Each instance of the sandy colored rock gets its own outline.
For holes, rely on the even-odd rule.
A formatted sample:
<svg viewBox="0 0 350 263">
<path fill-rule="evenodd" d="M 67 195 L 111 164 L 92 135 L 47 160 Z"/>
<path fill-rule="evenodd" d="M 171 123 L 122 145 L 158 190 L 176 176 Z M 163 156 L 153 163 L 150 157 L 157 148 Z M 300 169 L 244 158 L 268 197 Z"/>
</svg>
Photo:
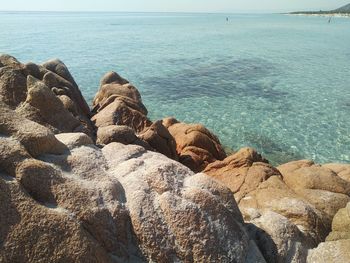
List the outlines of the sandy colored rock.
<svg viewBox="0 0 350 263">
<path fill-rule="evenodd" d="M 105 84 L 109 84 L 114 83 L 122 85 L 129 83 L 129 81 L 121 77 L 120 75 L 113 71 L 110 71 L 105 74 L 100 81 L 100 86 L 103 86 Z"/>
<path fill-rule="evenodd" d="M 223 193 L 227 200 L 221 198 L 222 185 L 216 183 L 203 174 L 193 175 L 189 169 L 174 161 L 171 161 L 159 153 L 146 152 L 142 147 L 112 143 L 102 149 L 112 170 L 117 176 L 124 188 L 131 219 L 136 235 L 141 242 L 142 251 L 146 251 L 149 260 L 157 262 L 171 262 L 175 261 L 196 262 L 242 262 L 245 258 L 249 244 L 248 239 L 243 229 L 241 218 L 234 216 L 239 212 L 233 198 L 226 195 L 227 189 Z M 142 159 L 142 168 L 139 166 Z M 139 156 L 137 159 L 132 156 Z"/>
<path fill-rule="evenodd" d="M 67 86 L 70 90 L 74 97 L 75 102 L 77 103 L 78 107 L 86 117 L 90 115 L 90 110 L 78 87 L 78 86 L 69 71 L 65 64 L 61 61 L 57 59 L 53 59 L 46 62 L 42 65 L 45 68 L 56 74 L 64 79 L 69 82 L 72 86 L 73 87 Z M 57 78 L 55 81 L 57 82 Z"/>
<path fill-rule="evenodd" d="M 161 121 L 156 121 L 149 127 L 148 127 L 141 132 L 138 136 L 140 138 L 148 143 L 152 148 L 170 158 L 174 160 L 178 160 L 178 158 L 176 150 L 176 144 L 174 139 L 170 133 L 169 133 L 168 129 L 164 127 Z"/>
<path fill-rule="evenodd" d="M 267 262 L 293 262 L 297 263 L 306 261 L 308 247 L 313 246 L 307 243 L 303 234 L 293 223 L 285 217 L 277 213 L 270 211 L 266 211 L 252 220 L 247 228 L 252 238 L 257 241 L 257 244 Z"/>
<path fill-rule="evenodd" d="M 0 228 L 3 248 L 0 252 L 0 258 L 4 262 L 17 262 L 20 258 L 28 262 L 44 261 L 49 262 L 65 261 L 84 262 L 170 262 L 174 261 L 191 262 L 243 262 L 252 245 L 244 229 L 242 218 L 234 199 L 229 190 L 203 174 L 194 175 L 189 169 L 161 154 L 147 151 L 143 147 L 111 143 L 102 149 L 89 145 L 77 145 L 61 155 L 42 155 L 40 161 L 32 158 L 19 159 L 15 174 L 16 180 L 1 174 L 0 183 L 1 190 L 0 215 L 4 215 L 6 210 L 7 217 L 0 217 Z M 5 192 L 10 188 L 11 194 Z M 41 249 L 45 246 L 45 254 Z M 25 244 L 25 248 L 19 249 Z"/>
<path fill-rule="evenodd" d="M 0 179 L 0 242 L 1 246 L 0 255 L 0 261 L 5 263 L 20 262 L 92 262 L 112 262 L 104 250 L 94 239 L 69 212 L 58 207 L 49 208 L 35 201 L 31 196 L 24 192 L 20 184 L 15 180 L 6 179 L 2 176 Z"/>
<path fill-rule="evenodd" d="M 26 77 L 20 69 L 14 69 L 10 67 L 4 67 L 0 69 L 0 96 L 2 96 L 2 101 L 12 107 L 17 107 L 20 103 L 24 101 L 26 97 L 27 88 L 26 83 Z"/>
<path fill-rule="evenodd" d="M 328 164 L 322 165 L 322 167 L 327 168 L 331 170 L 337 174 L 338 176 L 347 181 L 350 182 L 350 164 L 342 164 L 330 163 Z"/>
<path fill-rule="evenodd" d="M 86 145 L 93 145 L 94 143 L 92 139 L 84 133 L 62 133 L 60 134 L 55 135 L 55 136 L 57 139 L 68 147 L 68 149 L 72 149 L 79 146 Z"/>
<path fill-rule="evenodd" d="M 15 111 L 8 108 L 8 106 L 0 101 L 0 135 L 9 137 L 10 135 L 23 145 L 30 155 L 36 157 L 44 153 L 51 153 L 56 154 L 63 153 L 66 149 L 66 147 L 56 139 L 54 135 L 50 130 L 43 126 L 35 122 L 29 120 L 20 115 Z"/>
<path fill-rule="evenodd" d="M 76 85 L 67 68 L 63 63 L 57 60 L 45 64 L 48 68 L 32 63 L 22 64 L 12 57 L 8 55 L 0 55 L 3 67 L 0 70 L 0 95 L 1 101 L 25 117 L 41 124 L 49 128 L 56 133 L 61 132 L 83 132 L 92 137 L 94 136 L 92 124 L 90 120 L 90 110 Z"/>
<path fill-rule="evenodd" d="M 329 241 L 335 241 L 343 239 L 350 239 L 350 202 L 349 202 L 346 207 L 343 208 L 339 210 L 336 214 L 333 219 L 332 226 L 332 231 L 328 236 L 326 240 Z"/>
<path fill-rule="evenodd" d="M 134 132 L 133 129 L 127 126 L 113 125 L 109 125 L 111 126 L 107 126 L 98 128 L 97 133 L 97 143 L 100 144 L 104 144 L 106 145 L 112 142 L 117 142 L 125 144 L 130 144 L 134 143 L 137 139 L 137 137 Z"/>
<path fill-rule="evenodd" d="M 71 113 L 64 108 L 63 104 L 47 86 L 42 82 L 28 75 L 27 85 L 28 89 L 28 94 L 25 103 L 18 108 L 17 112 L 34 121 L 46 126 L 51 129 L 56 133 L 61 132 L 72 132 L 76 130 L 81 124 Z"/>
<path fill-rule="evenodd" d="M 346 239 L 348 240 L 343 240 L 333 241 L 322 243 L 316 248 L 310 251 L 306 261 L 309 263 L 331 263 L 346 262 L 350 262 L 350 239 Z"/>
<path fill-rule="evenodd" d="M 174 138 L 176 142 L 176 149 L 179 156 L 179 161 L 188 167 L 192 170 L 196 172 L 202 171 L 208 164 L 213 162 L 217 160 L 223 160 L 226 156 L 226 155 L 217 137 L 202 125 L 198 124 L 190 124 L 180 123 L 176 120 L 172 118 L 168 118 L 163 120 L 163 125 L 168 128 L 169 132 Z"/>
<path fill-rule="evenodd" d="M 318 210 L 323 212 L 328 217 L 323 219 L 328 225 L 330 221 L 331 223 L 334 216 L 338 211 L 340 209 L 346 206 L 347 203 L 350 202 L 350 198 L 347 194 L 335 193 L 329 191 L 313 189 L 295 189 L 296 194 L 311 204 L 315 206 Z"/>
<path fill-rule="evenodd" d="M 222 161 L 217 161 L 208 165 L 203 172 L 226 185 L 235 194 L 235 198 L 238 202 L 246 195 L 257 188 L 259 184 L 266 180 L 272 176 L 281 176 L 278 170 L 267 163 L 265 159 L 252 148 L 243 148 L 236 153 L 228 157 Z"/>
<path fill-rule="evenodd" d="M 282 174 L 283 178 L 287 185 L 293 189 L 301 188 L 310 189 L 315 189 L 324 190 L 336 193 L 350 195 L 350 182 L 347 181 L 338 176 L 337 174 L 331 170 L 321 166 L 308 161 L 297 161 L 282 165 L 277 167 Z"/>
</svg>

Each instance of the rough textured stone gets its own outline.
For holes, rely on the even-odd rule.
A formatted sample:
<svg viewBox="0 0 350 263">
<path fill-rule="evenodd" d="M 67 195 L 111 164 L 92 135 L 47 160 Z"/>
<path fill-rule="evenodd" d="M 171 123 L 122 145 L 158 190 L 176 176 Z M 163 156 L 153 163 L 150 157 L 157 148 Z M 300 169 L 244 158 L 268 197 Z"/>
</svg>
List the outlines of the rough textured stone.
<svg viewBox="0 0 350 263">
<path fill-rule="evenodd" d="M 221 197 L 222 186 L 210 180 L 206 175 L 200 174 L 190 176 L 186 174 L 192 174 L 190 170 L 175 162 L 168 159 L 157 153 L 148 152 L 137 146 L 125 146 L 120 144 L 112 143 L 102 149 L 112 170 L 117 176 L 124 188 L 131 219 L 136 235 L 141 242 L 142 251 L 146 251 L 149 259 L 158 262 L 172 262 L 176 261 L 197 262 L 240 262 L 244 260 L 249 243 L 242 225 L 241 217 L 231 216 L 239 213 L 233 198 L 226 195 L 227 191 L 223 191 L 226 198 Z M 141 156 L 138 158 L 130 158 L 133 156 Z"/>
<path fill-rule="evenodd" d="M 84 133 L 63 133 L 55 135 L 56 138 L 64 144 L 70 149 L 72 149 L 79 146 L 86 145 L 93 145 L 94 143 L 91 138 Z"/>
<path fill-rule="evenodd" d="M 350 239 L 346 239 L 348 240 L 341 240 L 322 243 L 316 248 L 310 251 L 306 261 L 309 263 L 329 263 L 346 262 L 350 262 Z"/>
<path fill-rule="evenodd" d="M 27 89 L 26 84 L 26 77 L 20 69 L 14 69 L 10 67 L 4 67 L 0 69 L 0 96 L 2 96 L 2 101 L 10 106 L 15 107 L 25 100 L 26 96 Z"/>
<path fill-rule="evenodd" d="M 137 89 L 126 80 L 122 78 L 115 72 L 108 72 L 102 79 L 100 88 L 93 101 L 93 112 L 97 113 L 91 118 L 97 127 L 102 127 L 112 125 L 125 125 L 131 127 L 137 134 L 147 127 L 151 125 L 151 121 L 147 117 L 147 108 L 142 104 L 141 96 Z"/>
<path fill-rule="evenodd" d="M 177 160 L 178 158 L 176 150 L 176 144 L 174 139 L 170 133 L 169 133 L 168 129 L 164 127 L 161 121 L 157 121 L 152 124 L 152 125 L 141 132 L 138 136 L 143 140 L 147 142 L 152 148 L 170 158 L 174 160 Z"/>
<path fill-rule="evenodd" d="M 10 154 L 16 157 L 15 180 L 2 174 L 0 180 L 1 190 L 0 215 L 8 214 L 8 217 L 0 216 L 1 243 L 3 248 L 0 252 L 0 258 L 4 262 L 16 262 L 20 259 L 29 262 L 45 261 L 104 262 L 145 262 L 149 261 L 164 262 L 182 261 L 187 262 L 243 262 L 251 248 L 252 244 L 244 229 L 241 215 L 230 191 L 203 174 L 194 174 L 187 168 L 161 154 L 147 151 L 143 147 L 111 143 L 102 149 L 83 143 L 72 143 L 81 135 L 61 134 L 57 136 L 71 149 L 59 155 L 43 154 L 38 161 L 25 154 L 24 148 Z M 25 244 L 25 249 L 19 249 Z"/>
<path fill-rule="evenodd" d="M 267 262 L 293 262 L 297 263 L 301 262 L 305 262 L 307 255 L 309 244 L 306 247 L 305 238 L 302 232 L 292 223 L 285 217 L 277 213 L 271 211 L 267 211 L 251 221 L 248 230 L 252 238 L 257 241 L 257 244 Z"/>
<path fill-rule="evenodd" d="M 249 148 L 243 148 L 236 153 L 228 157 L 222 161 L 217 161 L 208 165 L 204 171 L 207 174 L 228 186 L 235 195 L 235 197 L 238 202 L 247 194 L 258 187 L 260 183 L 267 180 L 270 176 L 281 176 L 278 170 L 268 164 L 264 158 L 253 149 Z"/>
<path fill-rule="evenodd" d="M 328 164 L 322 165 L 322 167 L 327 168 L 331 170 L 337 174 L 338 176 L 347 181 L 350 182 L 350 164 L 341 164 L 332 163 Z"/>
<path fill-rule="evenodd" d="M 334 241 L 344 239 L 350 239 L 350 202 L 349 202 L 346 207 L 343 208 L 339 210 L 336 214 L 333 219 L 332 226 L 332 231 L 328 236 L 326 240 L 329 241 Z"/>
<path fill-rule="evenodd" d="M 133 129 L 127 126 L 113 125 L 109 125 L 111 126 L 107 126 L 98 128 L 97 133 L 97 143 L 100 144 L 104 144 L 106 145 L 112 142 L 117 142 L 125 144 L 133 144 L 137 139 L 137 137 L 134 132 Z"/>
<path fill-rule="evenodd" d="M 63 153 L 66 149 L 66 147 L 56 139 L 54 135 L 50 130 L 39 124 L 29 120 L 20 115 L 14 111 L 8 108 L 8 106 L 0 101 L 0 136 L 11 136 L 20 142 L 24 146 L 28 153 L 35 157 L 40 155 L 44 153 L 51 153 L 56 154 Z"/>
<path fill-rule="evenodd" d="M 81 124 L 79 120 L 75 118 L 69 111 L 65 109 L 63 104 L 47 86 L 42 82 L 38 80 L 31 76 L 28 76 L 27 84 L 28 90 L 27 97 L 25 103 L 18 108 L 17 112 L 24 116 L 45 126 L 52 129 L 55 133 L 62 132 L 72 132 L 78 129 Z"/>
<path fill-rule="evenodd" d="M 192 170 L 196 172 L 202 171 L 208 164 L 213 162 L 217 160 L 223 160 L 226 156 L 226 155 L 217 137 L 208 130 L 202 125 L 196 124 L 190 124 L 180 123 L 173 118 L 163 119 L 163 125 L 168 128 L 169 132 L 174 138 L 176 142 L 176 149 L 179 156 L 179 161 L 188 167 Z"/>
<path fill-rule="evenodd" d="M 305 262 L 308 249 L 316 247 L 320 242 L 324 241 L 331 228 L 331 223 L 335 213 L 349 202 L 349 198 L 347 190 L 347 182 L 341 178 L 334 172 L 327 168 L 316 165 L 312 162 L 306 160 L 288 163 L 278 167 L 279 171 L 267 163 L 265 159 L 252 149 L 245 148 L 221 161 L 217 161 L 207 166 L 204 172 L 228 186 L 234 194 L 246 222 L 250 224 L 248 230 L 268 262 Z"/>
<path fill-rule="evenodd" d="M 69 82 L 72 86 L 73 87 L 67 87 L 73 95 L 76 102 L 79 108 L 80 110 L 81 108 L 82 113 L 88 116 L 90 115 L 90 111 L 89 107 L 83 97 L 75 81 L 65 64 L 61 61 L 57 59 L 53 59 L 48 61 L 43 64 L 43 67 L 63 78 L 65 80 Z M 57 79 L 54 81 L 59 82 Z"/>
<path fill-rule="evenodd" d="M 48 68 L 32 63 L 22 64 L 12 57 L 8 55 L 1 55 L 0 58 L 2 66 L 0 70 L 0 95 L 1 101 L 24 116 L 49 128 L 56 133 L 63 132 L 84 132 L 93 138 L 93 127 L 90 118 L 90 110 L 76 85 L 67 68 L 61 61 L 55 60 L 44 64 Z"/>
<path fill-rule="evenodd" d="M 283 179 L 290 188 L 295 189 L 299 188 L 312 189 L 317 189 L 322 190 L 349 195 L 350 195 L 350 182 L 344 180 L 331 170 L 315 164 L 309 161 L 297 161 L 282 165 L 277 167 L 283 175 Z"/>
</svg>

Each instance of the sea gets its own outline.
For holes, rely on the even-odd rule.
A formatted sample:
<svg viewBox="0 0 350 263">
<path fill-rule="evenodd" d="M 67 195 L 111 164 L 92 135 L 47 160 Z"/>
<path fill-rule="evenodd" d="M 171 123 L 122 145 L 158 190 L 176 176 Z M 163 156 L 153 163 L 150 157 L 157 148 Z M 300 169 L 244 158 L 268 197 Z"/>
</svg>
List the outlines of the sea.
<svg viewBox="0 0 350 263">
<path fill-rule="evenodd" d="M 67 65 L 89 104 L 99 88 L 99 81 L 106 72 L 113 70 L 126 78 L 138 88 L 152 121 L 171 116 L 188 123 L 201 123 L 215 133 L 229 153 L 244 147 L 254 147 L 275 165 L 293 160 L 311 159 L 319 163 L 337 162 L 350 163 L 350 18 L 335 18 L 330 21 L 327 17 L 296 16 L 279 14 L 129 13 L 24 12 L 0 12 L 0 53 L 8 53 L 23 62 L 41 63 L 53 58 L 59 58 Z"/>
</svg>

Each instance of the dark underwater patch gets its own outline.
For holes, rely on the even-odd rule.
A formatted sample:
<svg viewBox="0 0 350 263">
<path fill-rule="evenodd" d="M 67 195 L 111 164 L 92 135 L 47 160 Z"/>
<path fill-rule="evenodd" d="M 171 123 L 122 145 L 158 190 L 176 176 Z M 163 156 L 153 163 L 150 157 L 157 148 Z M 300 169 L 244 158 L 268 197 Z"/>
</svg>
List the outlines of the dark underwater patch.
<svg viewBox="0 0 350 263">
<path fill-rule="evenodd" d="M 143 81 L 144 91 L 144 96 L 155 96 L 165 101 L 186 98 L 197 97 L 226 97 L 234 96 L 241 97 L 262 98 L 274 103 L 286 96 L 290 96 L 289 92 L 278 89 L 278 80 L 273 76 L 277 76 L 280 72 L 277 66 L 263 59 L 232 59 L 228 58 L 215 60 L 216 61 L 208 63 L 208 58 L 196 58 L 192 60 L 169 60 L 168 63 L 174 65 L 174 68 L 181 68 L 183 69 L 160 77 L 155 77 L 151 76 Z"/>
</svg>

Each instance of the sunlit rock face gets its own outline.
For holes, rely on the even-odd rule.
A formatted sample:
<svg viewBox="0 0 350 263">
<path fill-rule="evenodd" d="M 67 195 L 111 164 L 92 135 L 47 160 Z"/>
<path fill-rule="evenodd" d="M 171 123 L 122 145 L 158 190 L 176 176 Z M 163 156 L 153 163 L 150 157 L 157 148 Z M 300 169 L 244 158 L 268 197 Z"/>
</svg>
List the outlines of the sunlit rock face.
<svg viewBox="0 0 350 263">
<path fill-rule="evenodd" d="M 266 160 L 253 149 L 244 148 L 223 160 L 208 165 L 204 172 L 213 178 L 229 187 L 233 193 L 244 218 L 245 222 L 249 224 L 247 228 L 252 238 L 256 241 L 267 262 L 306 262 L 309 250 L 316 247 L 325 240 L 331 229 L 331 222 L 336 213 L 350 201 L 350 182 L 348 178 L 349 165 L 342 165 L 330 164 L 322 166 L 306 160 L 287 163 L 276 168 L 268 164 Z M 343 229 L 341 234 L 347 236 Z"/>
<path fill-rule="evenodd" d="M 112 141 L 96 146 L 94 138 L 95 131 L 88 119 L 90 113 L 86 111 L 85 103 L 71 75 L 62 62 L 55 60 L 40 66 L 33 64 L 23 65 L 10 56 L 1 56 L 0 132 L 0 262 L 253 262 L 265 262 L 254 241 L 250 240 L 245 228 L 242 216 L 230 190 L 204 174 L 194 174 L 190 169 L 160 153 L 149 151 L 139 145 L 126 145 Z M 162 138 L 158 139 L 145 132 L 144 137 L 151 139 L 149 144 L 167 138 L 162 126 L 152 128 Z M 123 133 L 126 139 L 136 139 L 132 133 L 124 128 Z M 114 130 L 102 132 L 114 134 L 119 132 Z M 2 77 L 12 71 L 9 77 Z"/>
<path fill-rule="evenodd" d="M 319 165 L 307 160 L 296 161 L 274 167 L 254 149 L 244 148 L 227 157 L 217 137 L 201 125 L 181 123 L 172 117 L 153 122 L 149 120 L 139 92 L 134 86 L 113 71 L 103 77 L 91 112 L 66 66 L 60 60 L 52 60 L 42 65 L 32 63 L 22 64 L 9 55 L 0 55 L 0 262 L 229 262 L 349 262 L 350 182 L 350 164 L 331 164 Z"/>
</svg>

